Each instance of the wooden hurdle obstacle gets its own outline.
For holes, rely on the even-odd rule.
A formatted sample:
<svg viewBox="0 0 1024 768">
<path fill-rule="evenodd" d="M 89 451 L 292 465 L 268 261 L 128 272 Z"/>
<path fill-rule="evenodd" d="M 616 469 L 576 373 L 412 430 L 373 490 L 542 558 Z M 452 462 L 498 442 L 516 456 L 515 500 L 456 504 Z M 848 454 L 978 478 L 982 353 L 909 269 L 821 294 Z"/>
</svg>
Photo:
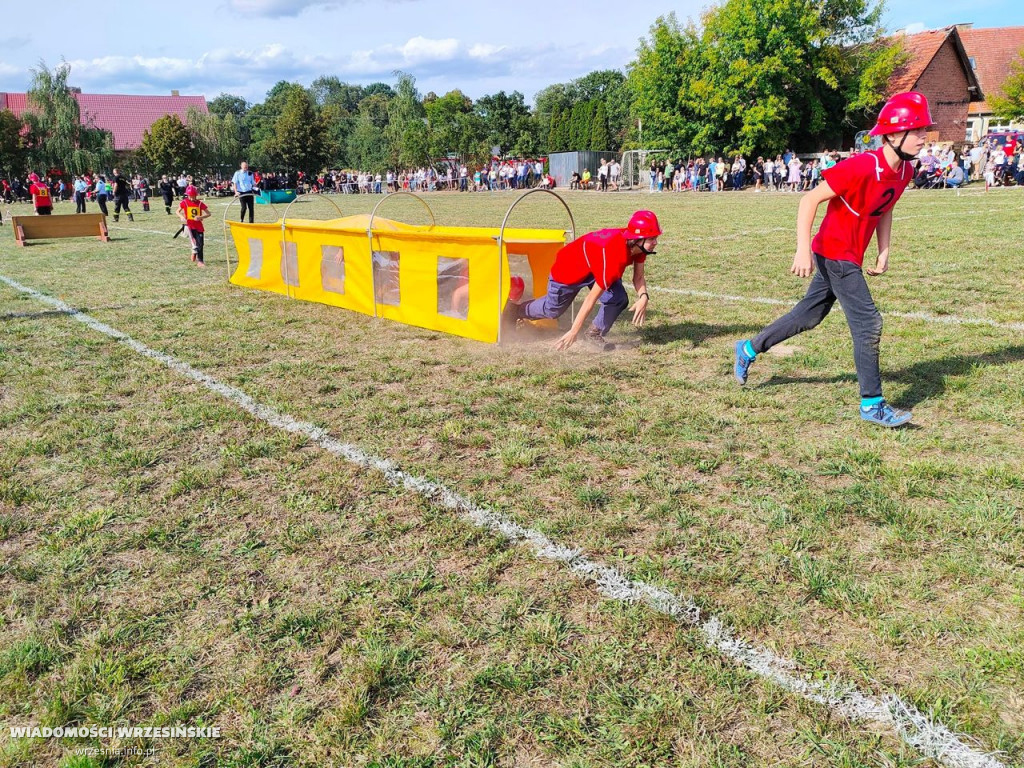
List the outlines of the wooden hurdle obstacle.
<svg viewBox="0 0 1024 768">
<path fill-rule="evenodd" d="M 40 216 L 13 216 L 11 221 L 17 246 L 24 247 L 29 240 L 95 236 L 101 241 L 106 242 L 110 240 L 105 217 L 102 213 L 85 214 L 75 214 Z"/>
</svg>

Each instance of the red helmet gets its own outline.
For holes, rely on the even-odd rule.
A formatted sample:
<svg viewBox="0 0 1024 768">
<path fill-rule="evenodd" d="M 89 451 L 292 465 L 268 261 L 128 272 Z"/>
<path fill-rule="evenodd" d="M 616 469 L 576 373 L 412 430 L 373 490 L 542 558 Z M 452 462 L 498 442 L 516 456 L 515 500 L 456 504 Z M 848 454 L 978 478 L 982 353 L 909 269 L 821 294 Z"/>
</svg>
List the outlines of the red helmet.
<svg viewBox="0 0 1024 768">
<path fill-rule="evenodd" d="M 198 196 L 198 190 L 196 186 L 192 185 L 188 185 L 185 190 L 185 194 L 189 197 Z"/>
<path fill-rule="evenodd" d="M 28 180 L 32 182 L 39 182 L 39 176 L 35 173 L 30 173 L 28 176 Z"/>
<path fill-rule="evenodd" d="M 510 281 L 509 300 L 515 302 L 519 301 L 522 297 L 525 290 L 525 284 L 524 280 L 521 276 L 515 275 L 510 277 Z"/>
<path fill-rule="evenodd" d="M 660 236 L 662 233 L 657 217 L 652 211 L 646 210 L 638 210 L 631 217 L 625 231 L 628 236 L 634 236 L 629 239 L 637 239 L 654 238 Z"/>
<path fill-rule="evenodd" d="M 883 135 L 930 127 L 933 123 L 926 97 L 920 92 L 910 91 L 896 94 L 890 98 L 882 108 L 877 119 L 876 125 L 870 130 L 870 135 Z"/>
</svg>

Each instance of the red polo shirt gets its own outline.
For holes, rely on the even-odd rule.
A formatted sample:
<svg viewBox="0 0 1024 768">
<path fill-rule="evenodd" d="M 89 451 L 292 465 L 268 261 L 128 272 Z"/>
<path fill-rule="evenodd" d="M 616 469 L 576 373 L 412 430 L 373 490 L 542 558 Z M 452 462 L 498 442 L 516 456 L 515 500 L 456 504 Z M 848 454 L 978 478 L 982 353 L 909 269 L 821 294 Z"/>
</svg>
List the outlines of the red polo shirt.
<svg viewBox="0 0 1024 768">
<path fill-rule="evenodd" d="M 37 208 L 52 208 L 52 198 L 48 187 L 43 182 L 35 182 L 29 186 L 29 191 L 33 199 L 33 205 Z"/>
<path fill-rule="evenodd" d="M 874 234 L 881 215 L 892 209 L 914 176 L 914 168 L 910 162 L 902 161 L 896 172 L 892 170 L 885 159 L 882 148 L 850 157 L 822 172 L 822 177 L 837 195 L 829 201 L 826 214 L 812 243 L 812 251 L 832 260 L 846 260 L 862 266 L 865 252 Z"/>
<path fill-rule="evenodd" d="M 619 228 L 601 230 L 584 235 L 568 244 L 558 251 L 551 273 L 551 278 L 557 282 L 568 285 L 580 283 L 593 277 L 598 287 L 605 291 L 614 282 L 621 279 L 627 266 L 646 261 L 646 255 L 642 254 L 636 257 L 631 256 L 624 229 Z"/>
<path fill-rule="evenodd" d="M 203 220 L 198 218 L 202 212 L 209 210 L 207 205 L 199 200 L 186 197 L 179 203 L 179 209 L 184 212 L 186 219 L 185 225 L 191 230 L 199 232 L 204 232 L 204 227 Z"/>
</svg>

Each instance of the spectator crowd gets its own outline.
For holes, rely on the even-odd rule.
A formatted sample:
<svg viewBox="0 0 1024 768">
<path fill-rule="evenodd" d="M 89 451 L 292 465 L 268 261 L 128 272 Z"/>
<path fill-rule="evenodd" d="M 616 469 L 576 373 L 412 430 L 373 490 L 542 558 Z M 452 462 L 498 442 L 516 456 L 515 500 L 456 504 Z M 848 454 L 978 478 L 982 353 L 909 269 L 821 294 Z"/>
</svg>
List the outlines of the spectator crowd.
<svg viewBox="0 0 1024 768">
<path fill-rule="evenodd" d="M 543 160 L 528 158 L 503 160 L 495 158 L 488 163 L 473 166 L 457 161 L 444 161 L 434 165 L 377 172 L 331 169 L 315 175 L 282 172 L 254 173 L 259 190 L 294 189 L 299 193 L 342 194 L 386 194 L 400 191 L 423 192 L 480 192 L 556 187 L 555 179 L 546 171 Z M 789 149 L 775 157 L 711 156 L 684 160 L 667 158 L 660 152 L 651 159 L 645 181 L 649 192 L 736 191 L 752 188 L 755 192 L 801 192 L 813 189 L 820 181 L 821 173 L 843 158 L 839 151 L 828 150 L 812 156 L 800 156 Z M 974 145 L 966 144 L 958 150 L 950 145 L 933 144 L 922 150 L 914 183 L 917 188 L 958 188 L 973 181 L 984 180 L 986 187 L 1024 185 L 1024 142 L 991 138 Z M 148 210 L 150 197 L 162 195 L 168 210 L 172 199 L 184 199 L 187 186 L 195 185 L 204 197 L 232 196 L 231 181 L 212 175 L 195 176 L 184 173 L 163 176 L 154 183 L 139 173 L 129 179 L 129 196 Z M 77 212 L 85 212 L 87 203 L 96 203 L 104 214 L 114 197 L 113 175 L 104 173 L 66 177 L 56 173 L 41 179 L 54 203 L 75 201 Z M 601 160 L 594 173 L 588 168 L 573 173 L 567 184 L 571 190 L 617 191 L 623 186 L 622 168 L 618 160 Z M 7 204 L 32 201 L 30 177 L 0 178 L 0 197 Z"/>
</svg>

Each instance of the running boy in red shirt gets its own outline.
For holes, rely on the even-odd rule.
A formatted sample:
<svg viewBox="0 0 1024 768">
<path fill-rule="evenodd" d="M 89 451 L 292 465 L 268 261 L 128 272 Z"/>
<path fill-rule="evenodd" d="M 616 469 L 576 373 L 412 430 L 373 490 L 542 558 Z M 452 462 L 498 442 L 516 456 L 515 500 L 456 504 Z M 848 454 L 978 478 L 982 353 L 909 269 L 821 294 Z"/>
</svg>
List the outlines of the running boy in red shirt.
<svg viewBox="0 0 1024 768">
<path fill-rule="evenodd" d="M 203 220 L 209 217 L 211 213 L 207 205 L 198 199 L 198 189 L 193 185 L 187 185 L 185 192 L 185 197 L 179 204 L 178 215 L 189 236 L 192 249 L 192 261 L 205 268 L 203 251 L 204 245 L 204 229 Z"/>
<path fill-rule="evenodd" d="M 912 163 L 925 144 L 926 129 L 933 124 L 925 96 L 914 91 L 894 95 L 882 108 L 871 134 L 883 136 L 883 148 L 849 158 L 822 172 L 822 182 L 800 200 L 797 224 L 797 249 L 790 272 L 801 277 L 814 276 L 803 299 L 789 313 L 775 321 L 754 338 L 737 342 L 735 346 L 734 376 L 745 385 L 750 367 L 758 354 L 791 337 L 817 326 L 827 316 L 837 298 L 847 318 L 854 345 L 854 357 L 861 397 L 860 418 L 885 427 L 898 427 L 910 421 L 912 413 L 891 407 L 882 397 L 879 357 L 882 321 L 862 272 L 865 251 L 877 230 L 878 254 L 874 267 L 866 270 L 869 276 L 879 276 L 888 270 L 893 207 L 915 175 Z M 828 209 L 816 236 L 811 241 L 811 230 L 819 204 L 828 201 Z"/>
<path fill-rule="evenodd" d="M 29 188 L 29 192 L 32 197 L 36 215 L 51 215 L 52 211 L 52 198 L 48 186 L 42 182 L 37 174 L 31 173 L 28 178 L 31 183 Z"/>
</svg>

